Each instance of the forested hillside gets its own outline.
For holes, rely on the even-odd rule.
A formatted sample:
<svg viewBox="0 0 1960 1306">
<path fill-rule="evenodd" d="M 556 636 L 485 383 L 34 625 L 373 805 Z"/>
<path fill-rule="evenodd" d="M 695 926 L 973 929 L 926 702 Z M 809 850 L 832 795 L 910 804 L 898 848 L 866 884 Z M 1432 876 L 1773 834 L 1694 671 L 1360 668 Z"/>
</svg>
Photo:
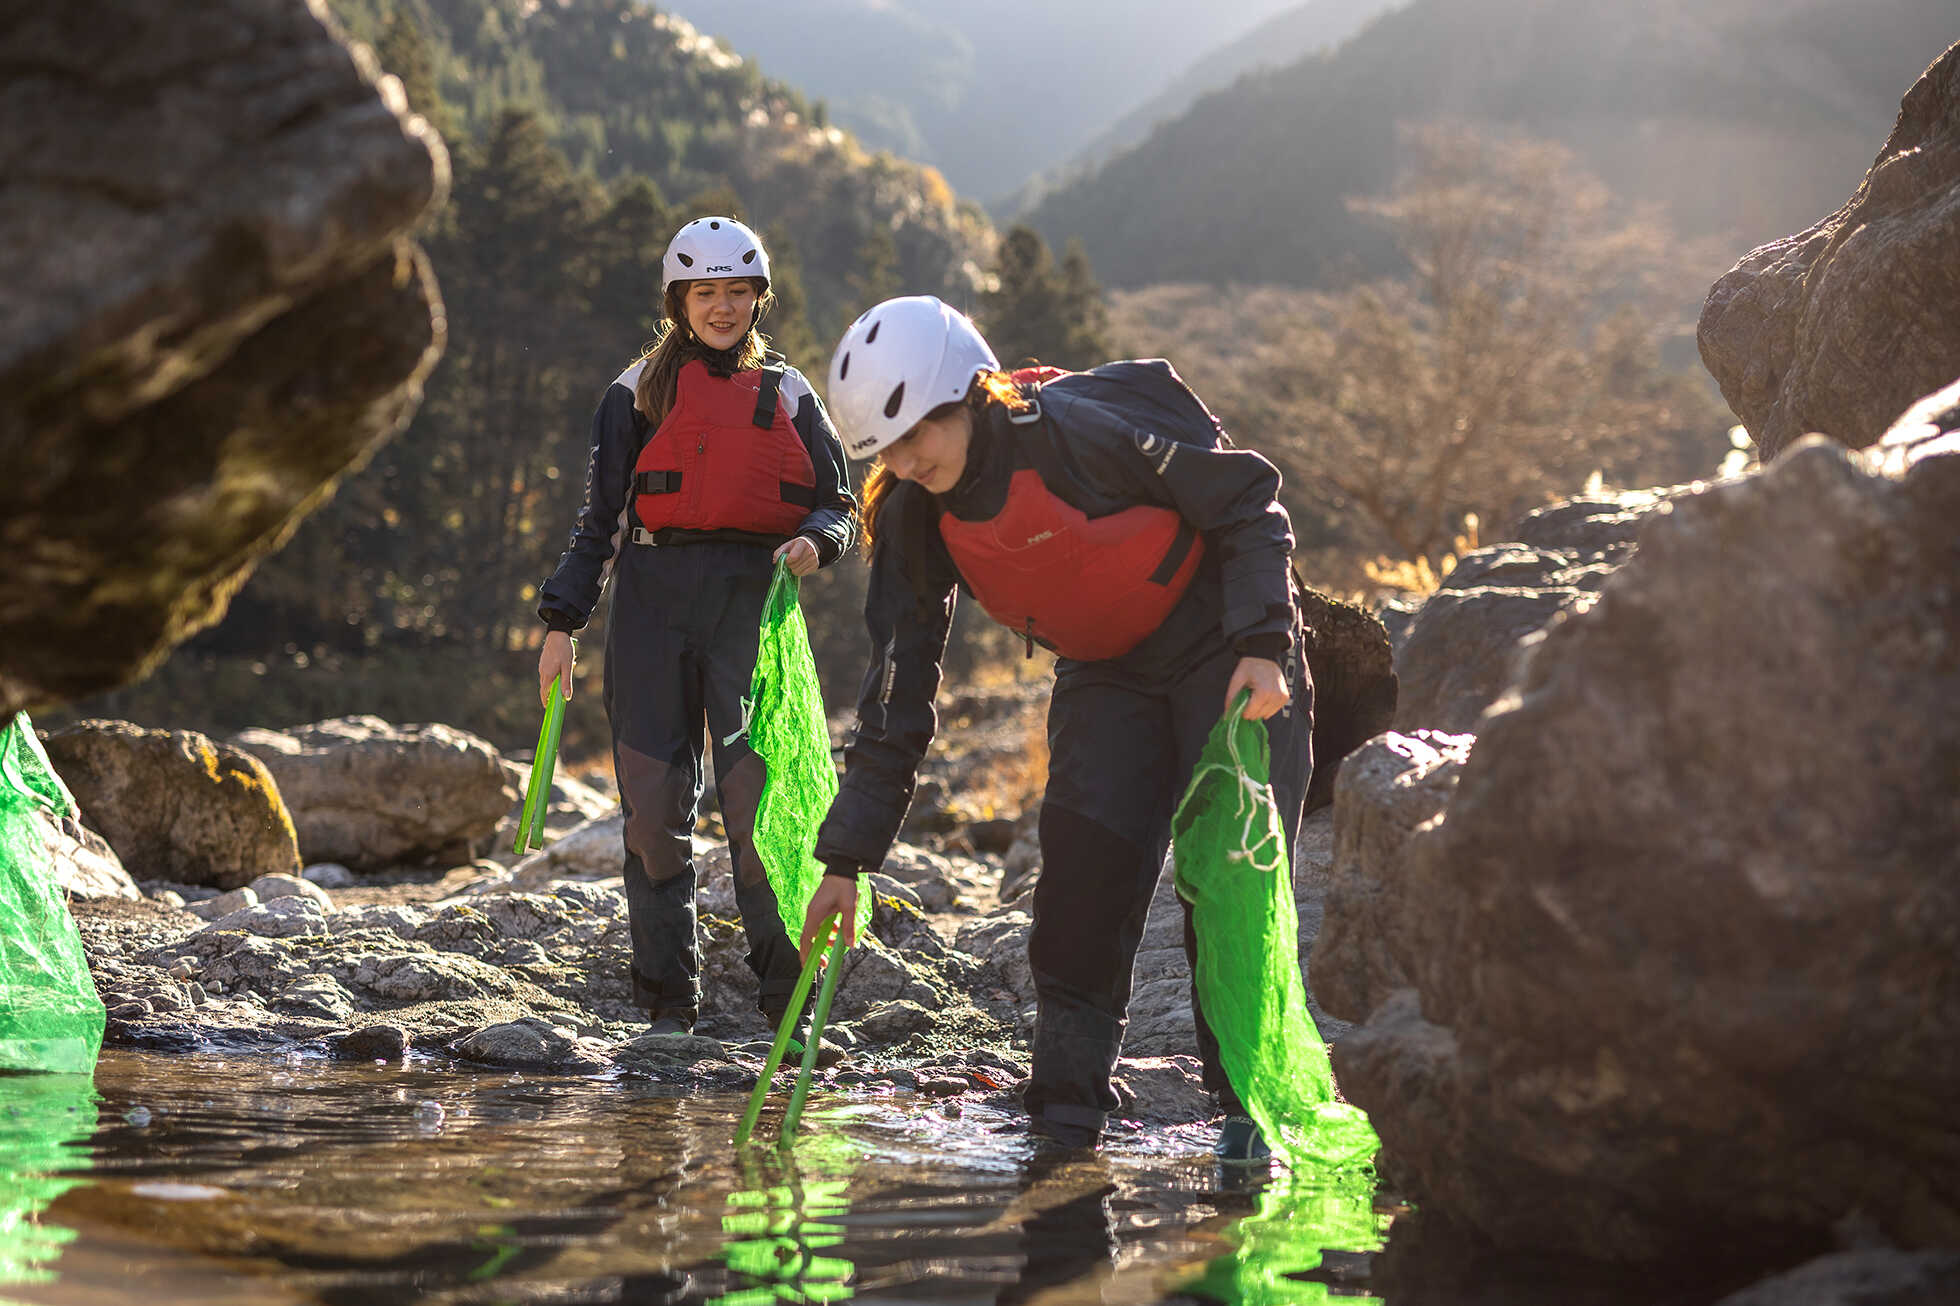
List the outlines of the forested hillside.
<svg viewBox="0 0 1960 1306">
<path fill-rule="evenodd" d="M 1094 174 L 1050 195 L 1027 218 L 1053 243 L 1080 236 L 1106 282 L 1126 286 L 1181 280 L 1334 284 L 1397 266 L 1392 242 L 1345 201 L 1386 190 L 1401 164 L 1397 125 L 1440 115 L 1561 141 L 1627 202 L 1657 201 L 1680 232 L 1720 241 L 1719 259 L 1809 224 L 1844 201 L 1887 134 L 1903 90 L 1960 32 L 1960 14 L 1949 0 L 1651 0 L 1420 0 L 1373 22 L 1338 51 L 1251 76 L 1206 100 Z"/>
<path fill-rule="evenodd" d="M 422 233 L 446 306 L 448 345 L 414 421 L 337 491 L 241 588 L 224 621 L 184 647 L 148 682 L 77 709 L 209 729 L 306 721 L 353 711 L 466 725 L 514 747 L 535 727 L 535 588 L 556 562 L 581 499 L 590 413 L 605 388 L 651 338 L 657 322 L 660 254 L 676 226 L 699 212 L 734 212 L 766 233 L 780 303 L 765 326 L 792 361 L 822 383 L 830 344 L 849 315 L 903 285 L 975 305 L 987 284 L 995 240 L 989 223 L 929 169 L 866 151 L 844 132 L 815 125 L 805 99 L 666 15 L 631 0 L 331 0 L 336 13 L 446 136 L 454 175 L 449 204 Z M 823 602 L 826 585 L 852 586 L 856 574 L 813 582 L 813 630 L 840 696 L 860 663 L 858 603 L 848 592 Z M 599 734 L 599 677 L 588 675 L 569 726 L 574 746 Z M 589 629 L 583 659 L 596 672 L 603 620 Z"/>
</svg>

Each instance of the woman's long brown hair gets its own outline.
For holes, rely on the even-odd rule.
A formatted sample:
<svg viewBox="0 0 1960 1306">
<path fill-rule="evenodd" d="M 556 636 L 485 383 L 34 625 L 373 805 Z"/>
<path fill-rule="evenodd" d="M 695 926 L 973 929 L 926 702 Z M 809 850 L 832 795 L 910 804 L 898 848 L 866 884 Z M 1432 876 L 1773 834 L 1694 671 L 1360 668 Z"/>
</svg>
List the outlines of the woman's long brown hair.
<svg viewBox="0 0 1960 1306">
<path fill-rule="evenodd" d="M 977 372 L 964 398 L 940 405 L 929 411 L 922 420 L 945 418 L 963 404 L 974 411 L 976 422 L 982 418 L 989 404 L 998 404 L 1015 413 L 1027 411 L 1033 404 L 1031 396 L 1005 371 Z M 878 528 L 878 516 L 884 502 L 896 485 L 898 479 L 880 458 L 872 464 L 861 491 L 859 515 L 860 545 L 867 558 L 871 554 Z"/>
<path fill-rule="evenodd" d="M 769 339 L 758 330 L 758 325 L 776 300 L 764 278 L 747 278 L 757 291 L 756 306 L 748 332 L 728 351 L 713 351 L 696 337 L 686 320 L 684 299 L 691 281 L 670 282 L 662 299 L 667 320 L 658 328 L 655 341 L 640 357 L 644 365 L 635 388 L 635 405 L 656 429 L 672 407 L 679 371 L 689 360 L 715 358 L 729 363 L 731 372 L 762 367 Z"/>
</svg>

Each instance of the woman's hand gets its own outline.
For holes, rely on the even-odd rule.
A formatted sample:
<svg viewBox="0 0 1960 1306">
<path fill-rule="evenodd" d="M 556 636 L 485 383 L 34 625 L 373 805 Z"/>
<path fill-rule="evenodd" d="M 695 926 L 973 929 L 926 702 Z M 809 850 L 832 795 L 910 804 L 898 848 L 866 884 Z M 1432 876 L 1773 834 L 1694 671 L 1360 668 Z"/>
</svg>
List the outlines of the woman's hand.
<svg viewBox="0 0 1960 1306">
<path fill-rule="evenodd" d="M 547 633 L 543 643 L 538 667 L 540 706 L 548 706 L 553 678 L 560 678 L 563 697 L 568 701 L 572 696 L 572 685 L 575 655 L 571 635 L 562 631 L 552 631 Z"/>
<path fill-rule="evenodd" d="M 1242 689 L 1249 689 L 1252 695 L 1242 714 L 1244 720 L 1264 720 L 1286 706 L 1291 697 L 1283 672 L 1277 663 L 1267 659 L 1247 656 L 1240 659 L 1229 682 L 1225 696 L 1225 710 L 1229 711 L 1235 698 Z"/>
<path fill-rule="evenodd" d="M 807 576 L 819 568 L 820 560 L 815 544 L 808 536 L 798 535 L 785 543 L 773 555 L 774 560 L 787 560 L 788 570 L 797 577 Z"/>
<path fill-rule="evenodd" d="M 806 963 L 814 948 L 828 948 L 832 932 L 824 927 L 830 917 L 841 914 L 847 949 L 858 941 L 856 911 L 859 887 L 857 878 L 826 874 L 821 879 L 810 901 L 800 942 L 800 956 Z"/>
</svg>

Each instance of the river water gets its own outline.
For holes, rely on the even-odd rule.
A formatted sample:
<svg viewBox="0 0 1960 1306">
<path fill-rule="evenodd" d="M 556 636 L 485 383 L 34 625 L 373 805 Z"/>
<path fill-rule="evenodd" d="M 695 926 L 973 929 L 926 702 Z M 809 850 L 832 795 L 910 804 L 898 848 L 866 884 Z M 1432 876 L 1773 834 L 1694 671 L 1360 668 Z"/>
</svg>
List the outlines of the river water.
<svg viewBox="0 0 1960 1306">
<path fill-rule="evenodd" d="M 353 1065 L 303 1057 L 180 1055 L 110 1051 L 93 1077 L 0 1076 L 0 1302 L 160 1306 L 176 1303 L 500 1303 L 1043 1302 L 1370 1302 L 1369 1267 L 1393 1216 L 1366 1173 L 1249 1182 L 1210 1159 L 1206 1128 L 1168 1129 L 1124 1137 L 1094 1155 L 1037 1150 L 1005 1110 L 903 1094 L 814 1097 L 792 1152 L 774 1146 L 782 1092 L 741 1155 L 730 1144 L 746 1094 L 679 1094 L 640 1081 L 458 1071 L 439 1062 Z"/>
</svg>

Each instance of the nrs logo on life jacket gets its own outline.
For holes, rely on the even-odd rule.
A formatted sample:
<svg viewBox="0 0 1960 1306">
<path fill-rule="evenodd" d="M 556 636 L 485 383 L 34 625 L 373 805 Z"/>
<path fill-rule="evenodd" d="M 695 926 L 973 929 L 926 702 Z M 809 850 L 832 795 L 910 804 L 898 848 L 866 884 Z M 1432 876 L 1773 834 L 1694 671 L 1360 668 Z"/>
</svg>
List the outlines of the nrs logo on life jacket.
<svg viewBox="0 0 1960 1306">
<path fill-rule="evenodd" d="M 736 530 L 771 536 L 792 535 L 817 503 L 812 459 L 778 400 L 782 369 L 765 367 L 718 378 L 698 359 L 681 367 L 673 405 L 636 460 L 633 479 L 635 516 L 645 529 Z"/>
</svg>

